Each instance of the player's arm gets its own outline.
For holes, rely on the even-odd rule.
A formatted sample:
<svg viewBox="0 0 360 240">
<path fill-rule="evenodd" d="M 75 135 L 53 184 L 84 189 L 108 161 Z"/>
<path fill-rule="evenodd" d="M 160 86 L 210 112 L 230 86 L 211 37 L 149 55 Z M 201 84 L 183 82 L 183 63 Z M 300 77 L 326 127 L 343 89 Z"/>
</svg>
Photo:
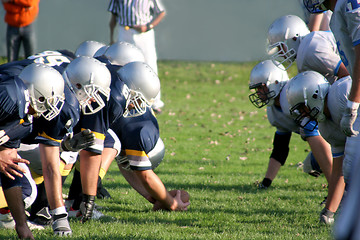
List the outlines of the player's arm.
<svg viewBox="0 0 360 240">
<path fill-rule="evenodd" d="M 360 103 L 360 44 L 359 44 L 355 46 L 355 62 L 353 72 L 353 76 L 352 85 L 349 97 L 349 100 L 355 102 Z"/>
<path fill-rule="evenodd" d="M 165 208 L 172 211 L 180 211 L 187 210 L 187 206 L 190 204 L 189 202 L 185 203 L 182 202 L 180 198 L 180 193 L 179 193 L 174 197 L 171 196 L 171 195 L 166 189 L 164 185 L 160 179 L 153 171 L 154 170 L 142 170 L 144 171 L 135 170 L 134 172 L 141 181 L 143 185 L 145 188 L 153 198 L 162 203 Z"/>
<path fill-rule="evenodd" d="M 83 189 L 83 193 L 90 196 L 96 196 L 97 190 L 97 185 L 98 177 L 102 159 L 102 155 L 98 153 L 86 150 L 81 150 L 80 153 L 80 169 L 86 169 L 85 171 L 81 171 L 81 180 Z"/>
<path fill-rule="evenodd" d="M 355 61 L 353 69 L 352 84 L 346 107 L 343 113 L 342 118 L 340 122 L 340 126 L 343 132 L 349 137 L 358 135 L 359 131 L 358 129 L 353 129 L 353 125 L 356 119 L 360 101 L 360 44 L 359 44 L 355 46 Z"/>
<path fill-rule="evenodd" d="M 109 43 L 110 45 L 114 43 L 115 42 L 114 39 L 114 30 L 116 26 L 116 16 L 113 12 L 111 15 L 111 17 L 109 22 L 110 34 L 110 43 Z"/>
<path fill-rule="evenodd" d="M 308 27 L 311 32 L 314 31 L 320 31 L 320 27 L 324 17 L 324 14 L 322 13 L 318 14 L 310 14 L 309 20 Z"/>
<path fill-rule="evenodd" d="M 164 11 L 160 13 L 153 19 L 153 21 L 145 25 L 138 25 L 132 27 L 139 32 L 146 32 L 152 29 L 160 23 L 165 16 L 165 11 Z"/>
<path fill-rule="evenodd" d="M 63 206 L 62 192 L 62 188 L 59 186 L 62 186 L 60 168 L 60 150 L 59 146 L 48 145 L 40 143 L 39 145 L 41 162 L 42 162 L 43 170 L 44 181 L 46 189 L 51 189 L 52 194 L 47 194 L 50 206 L 57 208 Z"/>
<path fill-rule="evenodd" d="M 166 209 L 173 211 L 180 211 L 187 210 L 187 206 L 191 203 L 189 202 L 183 203 L 180 198 L 182 194 L 178 194 L 174 197 L 168 192 L 163 183 L 157 175 L 153 172 L 152 168 L 152 164 L 150 160 L 145 152 L 140 150 L 135 150 L 125 149 L 126 160 L 130 163 L 130 168 L 134 173 L 143 187 L 148 193 L 151 197 L 150 199 L 147 195 L 142 195 L 148 200 L 153 203 L 152 199 L 161 203 L 164 207 Z"/>
<path fill-rule="evenodd" d="M 337 72 L 336 75 L 340 80 L 342 78 L 349 75 L 349 73 L 345 65 L 341 62 Z"/>
</svg>

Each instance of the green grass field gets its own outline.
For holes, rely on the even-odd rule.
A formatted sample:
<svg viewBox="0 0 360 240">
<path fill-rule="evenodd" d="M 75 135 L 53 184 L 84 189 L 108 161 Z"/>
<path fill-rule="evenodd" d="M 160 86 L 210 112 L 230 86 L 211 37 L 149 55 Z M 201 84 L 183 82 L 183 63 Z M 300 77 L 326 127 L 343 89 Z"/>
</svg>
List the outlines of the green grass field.
<svg viewBox="0 0 360 240">
<path fill-rule="evenodd" d="M 268 190 L 257 190 L 256 183 L 264 177 L 272 147 L 272 141 L 275 130 L 267 121 L 265 109 L 257 109 L 248 100 L 248 84 L 250 72 L 255 63 L 232 63 L 159 61 L 159 75 L 162 85 L 162 98 L 165 103 L 164 112 L 158 116 L 161 136 L 166 146 L 165 159 L 155 171 L 169 190 L 174 189 L 184 189 L 191 194 L 191 204 L 187 212 L 151 212 L 152 206 L 129 186 L 113 163 L 103 183 L 113 197 L 109 200 L 96 200 L 97 204 L 103 207 L 102 212 L 108 217 L 83 224 L 78 223 L 75 219 L 70 220 L 74 235 L 70 239 L 243 239 L 332 239 L 332 227 L 318 224 L 318 217 L 322 207 L 320 203 L 328 193 L 324 176 L 315 178 L 303 173 L 296 164 L 303 161 L 308 152 L 308 146 L 298 135 L 294 134 L 290 144 L 290 153 L 287 161 Z M 51 227 L 43 231 L 34 231 L 35 239 L 53 239 Z M 0 239 L 16 239 L 15 230 L 0 230 Z M 68 177 L 63 192 L 67 193 L 71 177 Z M 291 76 L 297 68 L 293 66 Z"/>
</svg>

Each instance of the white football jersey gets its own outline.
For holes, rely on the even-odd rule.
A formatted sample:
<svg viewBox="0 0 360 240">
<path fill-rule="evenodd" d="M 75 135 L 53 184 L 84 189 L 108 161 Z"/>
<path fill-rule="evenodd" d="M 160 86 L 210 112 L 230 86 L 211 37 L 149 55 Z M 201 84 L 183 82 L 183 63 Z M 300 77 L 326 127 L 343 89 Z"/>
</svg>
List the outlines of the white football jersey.
<svg viewBox="0 0 360 240">
<path fill-rule="evenodd" d="M 319 123 L 319 130 L 324 139 L 330 143 L 332 149 L 333 155 L 341 155 L 344 151 L 346 140 L 346 136 L 341 130 L 340 126 L 340 122 L 342 115 L 347 103 L 348 96 L 351 86 L 351 79 L 349 75 L 336 81 L 330 88 L 327 98 L 327 105 L 331 115 L 331 118 L 328 118 L 324 121 Z"/>
<path fill-rule="evenodd" d="M 280 93 L 280 102 L 281 108 L 277 107 L 273 105 L 267 107 L 267 113 L 268 119 L 271 125 L 277 128 L 277 131 L 282 132 L 294 132 L 299 133 L 299 127 L 295 122 L 291 115 L 290 116 L 289 105 L 286 96 L 286 90 L 288 86 L 288 84 L 286 84 L 283 88 Z"/>
<path fill-rule="evenodd" d="M 359 1 L 337 0 L 337 1 L 330 23 L 330 27 L 335 37 L 340 56 L 344 64 L 347 68 L 352 77 L 355 58 L 354 46 L 360 44 L 360 27 L 359 29 L 360 21 L 360 5 Z"/>
<path fill-rule="evenodd" d="M 307 34 L 301 41 L 297 53 L 296 61 L 298 70 L 298 73 L 311 70 L 318 72 L 324 76 L 331 84 L 337 79 L 336 75 L 338 70 L 341 63 L 341 59 L 338 53 L 336 42 L 334 36 L 331 31 L 317 31 Z"/>
</svg>

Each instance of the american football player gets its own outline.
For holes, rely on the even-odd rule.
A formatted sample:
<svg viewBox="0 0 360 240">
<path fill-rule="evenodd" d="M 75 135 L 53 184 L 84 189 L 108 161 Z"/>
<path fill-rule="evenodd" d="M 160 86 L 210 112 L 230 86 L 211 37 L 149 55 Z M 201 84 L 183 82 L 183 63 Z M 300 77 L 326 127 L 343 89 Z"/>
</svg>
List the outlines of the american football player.
<svg viewBox="0 0 360 240">
<path fill-rule="evenodd" d="M 358 134 L 358 129 L 353 129 L 353 124 L 357 116 L 357 111 L 359 107 L 360 99 L 360 44 L 360 33 L 358 28 L 360 21 L 360 3 L 356 1 L 338 0 L 318 0 L 314 1 L 304 0 L 304 4 L 310 12 L 315 13 L 327 10 L 332 10 L 333 14 L 330 23 L 330 28 L 334 34 L 341 58 L 352 78 L 353 83 L 352 86 L 347 104 L 346 111 L 344 111 L 341 123 L 341 128 L 347 136 L 353 136 Z"/>
<path fill-rule="evenodd" d="M 165 152 L 165 146 L 159 135 L 159 127 L 155 115 L 150 107 L 146 107 L 146 110 L 144 114 L 129 118 L 123 116 L 113 123 L 106 136 L 102 158 L 102 168 L 105 173 L 115 158 L 121 172 L 130 185 L 140 194 L 151 203 L 160 206 L 155 210 L 162 209 L 173 211 L 185 211 L 191 202 L 184 202 L 180 199 L 181 195 L 179 192 L 173 197 L 156 174 L 152 171 L 162 162 Z M 81 191 L 81 186 L 78 186 L 79 182 L 78 178 L 79 174 L 74 175 L 70 190 L 75 198 L 78 198 L 75 193 Z M 75 200 L 73 206 L 79 201 Z"/>
<path fill-rule="evenodd" d="M 106 48 L 105 51 L 101 48 L 94 54 L 94 57 L 100 61 L 106 64 L 109 70 L 112 74 L 114 79 L 116 78 L 117 72 L 120 68 L 128 63 L 136 61 L 144 62 L 144 58 L 140 50 L 133 45 L 125 42 L 117 42 Z M 105 176 L 106 172 L 103 168 L 100 168 L 97 191 L 97 198 L 111 198 L 111 196 L 108 192 L 103 186 L 101 180 Z M 89 41 L 85 44 L 89 50 L 95 47 L 89 47 L 89 45 L 95 45 L 96 48 L 99 44 L 93 41 Z M 69 199 L 74 199 L 74 195 L 75 195 L 82 190 L 69 191 Z M 80 167 L 78 163 L 74 167 L 78 170 L 74 172 L 74 176 L 78 175 L 78 171 Z M 72 209 L 78 209 L 80 205 L 75 203 Z M 139 112 L 136 114 L 140 114 Z"/>
<path fill-rule="evenodd" d="M 41 152 L 40 156 L 41 162 L 42 175 L 45 181 L 42 185 L 38 185 L 39 193 L 45 194 L 45 189 L 41 190 L 39 188 L 44 187 L 47 189 L 45 199 L 49 200 L 50 212 L 53 218 L 52 225 L 55 234 L 60 235 L 70 235 L 72 232 L 67 219 L 67 215 L 62 196 L 62 189 L 61 172 L 59 169 L 60 158 L 59 157 L 61 144 L 63 150 L 73 150 L 69 145 L 70 142 L 78 141 L 79 142 L 87 141 L 83 147 L 92 143 L 94 137 L 92 133 L 86 132 L 87 134 L 83 135 L 84 132 L 73 137 L 66 138 L 66 141 L 61 141 L 67 133 L 72 133 L 72 129 L 78 122 L 80 115 L 80 110 L 79 103 L 74 92 L 71 89 L 69 84 L 65 82 L 61 75 L 64 68 L 73 58 L 71 52 L 65 51 L 47 51 L 31 56 L 27 59 L 2 65 L 0 72 L 9 75 L 16 76 L 23 67 L 25 70 L 27 65 L 31 65 L 37 63 L 48 66 L 60 76 L 65 94 L 63 99 L 61 112 L 55 109 L 51 114 L 49 113 L 40 118 L 33 119 L 31 134 L 24 138 L 22 138 L 23 146 L 35 144 L 37 151 Z M 37 212 L 43 207 L 36 200 L 31 209 L 31 215 L 30 219 L 35 221 Z M 36 162 L 33 158 L 29 167 L 32 169 Z M 37 200 L 43 197 L 42 194 L 38 194 Z M 19 150 L 20 154 L 24 152 L 22 146 Z M 24 75 L 23 70 L 18 76 Z M 44 82 L 44 88 L 48 86 Z M 53 105 L 58 106 L 60 102 Z M 54 113 L 61 113 L 56 116 Z"/>
<path fill-rule="evenodd" d="M 83 199 L 80 205 L 80 211 L 82 215 L 81 222 L 85 222 L 91 218 L 94 207 L 94 203 L 97 192 L 97 186 L 99 171 L 101 163 L 101 156 L 104 146 L 105 135 L 111 124 L 127 112 L 126 117 L 134 116 L 138 114 L 142 114 L 141 110 L 150 103 L 154 98 L 153 94 L 158 93 L 160 85 L 159 79 L 145 63 L 139 62 L 135 62 L 129 63 L 122 67 L 110 64 L 111 63 L 104 64 L 94 58 L 82 56 L 72 61 L 65 70 L 63 76 L 71 82 L 80 102 L 82 109 L 82 114 L 77 128 L 84 129 L 89 129 L 96 134 L 95 144 L 85 149 L 81 150 L 79 155 L 80 161 L 81 178 L 83 194 Z M 142 76 L 150 75 L 149 81 L 146 85 L 138 86 L 138 83 L 126 78 L 117 72 L 120 67 L 120 71 L 130 72 L 134 71 Z M 101 75 L 92 74 L 93 67 L 88 67 L 95 61 L 99 68 L 101 63 Z M 96 88 L 108 81 L 103 78 L 110 78 L 111 85 L 109 89 L 96 90 Z M 102 83 L 99 82 L 96 86 L 91 87 L 94 79 L 101 76 Z M 95 96 L 90 93 L 94 92 Z"/>
<path fill-rule="evenodd" d="M 2 161 L 1 174 L 1 182 L 8 205 L 16 224 L 16 229 L 19 237 L 27 238 L 33 238 L 31 233 L 26 224 L 26 219 L 21 194 L 20 173 L 14 171 L 15 169 L 23 172 L 22 168 L 17 168 L 13 165 L 9 164 L 9 161 L 30 163 L 24 160 L 18 160 L 16 148 L 18 148 L 22 139 L 30 133 L 32 124 L 33 116 L 35 120 L 44 118 L 46 121 L 50 121 L 58 115 L 64 104 L 64 81 L 60 73 L 51 67 L 42 64 L 32 63 L 21 70 L 18 75 L 12 75 L 8 72 L 2 70 L 0 74 L 1 81 L 2 103 L 1 105 L 2 111 L 0 123 L 2 131 L 2 139 L 0 152 Z"/>
<path fill-rule="evenodd" d="M 302 19 L 294 15 L 287 15 L 279 18 L 274 21 L 269 28 L 268 33 L 269 51 L 275 52 L 272 56 L 273 61 L 281 61 L 289 66 L 295 61 L 296 61 L 298 72 L 301 72 L 309 70 L 316 71 L 324 75 L 331 84 L 337 79 L 349 75 L 347 70 L 339 55 L 333 34 L 329 31 L 316 31 L 310 33 Z"/>
<path fill-rule="evenodd" d="M 266 60 L 256 65 L 251 71 L 249 89 L 255 89 L 256 92 L 249 95 L 250 100 L 258 109 L 267 105 L 267 114 L 270 124 L 276 128 L 273 143 L 273 149 L 270 157 L 267 171 L 265 177 L 259 185 L 259 188 L 264 189 L 268 188 L 277 174 L 281 166 L 285 164 L 289 151 L 289 144 L 292 133 L 300 133 L 302 138 L 307 141 L 315 157 L 329 183 L 332 163 L 330 148 L 324 139 L 320 135 L 317 128 L 311 128 L 300 131 L 299 127 L 290 114 L 286 97 L 287 83 L 289 79 L 287 73 L 278 67 L 270 60 Z"/>
<path fill-rule="evenodd" d="M 296 121 L 300 127 L 307 127 L 308 123 L 315 121 L 319 126 L 319 130 L 324 138 L 330 143 L 333 156 L 333 166 L 331 176 L 331 184 L 329 184 L 328 197 L 325 207 L 320 214 L 320 222 L 331 224 L 334 222 L 334 215 L 340 203 L 345 188 L 344 179 L 345 183 L 349 183 L 349 177 L 350 169 L 353 165 L 353 162 L 359 161 L 359 155 L 357 152 L 358 137 L 347 137 L 341 130 L 340 125 L 341 117 L 346 105 L 348 95 L 351 85 L 351 78 L 348 76 L 338 80 L 332 85 L 319 73 L 312 71 L 307 71 L 299 74 L 289 81 L 289 86 L 286 93 L 290 108 L 291 113 L 296 116 Z M 358 121 L 354 124 L 359 125 Z"/>
</svg>

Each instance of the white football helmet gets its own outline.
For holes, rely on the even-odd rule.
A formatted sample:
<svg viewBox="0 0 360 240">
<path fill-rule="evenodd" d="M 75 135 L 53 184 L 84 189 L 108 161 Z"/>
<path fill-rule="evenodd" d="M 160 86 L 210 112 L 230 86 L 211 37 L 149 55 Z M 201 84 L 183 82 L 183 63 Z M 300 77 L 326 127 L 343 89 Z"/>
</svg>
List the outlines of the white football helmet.
<svg viewBox="0 0 360 240">
<path fill-rule="evenodd" d="M 305 36 L 310 32 L 306 24 L 300 17 L 293 15 L 287 15 L 279 18 L 274 21 L 270 26 L 268 30 L 268 35 L 267 39 L 268 43 L 268 52 L 271 56 L 271 58 L 275 63 L 276 61 L 284 65 L 288 69 L 296 59 L 297 52 L 301 39 Z"/>
<path fill-rule="evenodd" d="M 123 116 L 126 117 L 133 117 L 141 115 L 146 112 L 146 107 L 151 107 L 154 101 L 160 90 L 160 81 L 157 75 L 151 68 L 149 65 L 143 62 L 130 62 L 119 69 L 117 72 L 120 78 L 128 87 L 130 91 L 130 98 L 125 109 Z M 133 105 L 135 109 L 129 110 L 129 104 Z"/>
<path fill-rule="evenodd" d="M 105 106 L 105 101 L 108 101 L 110 96 L 110 91 L 111 75 L 108 69 L 105 64 L 101 62 L 94 58 L 86 56 L 80 56 L 72 61 L 66 68 L 63 74 L 64 79 L 71 83 L 73 89 L 80 104 L 83 114 L 86 115 L 94 114 L 100 110 Z"/>
<path fill-rule="evenodd" d="M 266 60 L 257 64 L 252 70 L 250 74 L 250 78 L 249 89 L 254 89 L 257 91 L 249 95 L 249 99 L 255 107 L 260 108 L 266 105 L 270 106 L 274 104 L 274 99 L 278 96 L 281 91 L 283 87 L 289 79 L 288 75 L 286 71 L 282 70 L 278 67 L 270 60 Z M 258 91 L 259 86 L 267 86 L 267 92 Z M 283 68 L 283 67 L 279 62 L 278 64 Z"/>
<path fill-rule="evenodd" d="M 98 57 L 103 55 L 109 47 L 110 46 L 106 45 L 98 49 L 95 53 L 93 57 Z"/>
<path fill-rule="evenodd" d="M 30 97 L 30 103 L 31 107 L 35 110 L 37 116 L 42 116 L 49 121 L 56 117 L 60 112 L 63 106 L 65 98 L 64 97 L 64 80 L 59 72 L 53 68 L 44 64 L 32 63 L 24 68 L 21 72 L 18 77 L 24 82 L 28 89 Z"/>
<path fill-rule="evenodd" d="M 141 50 L 134 45 L 127 42 L 117 42 L 113 44 L 105 51 L 104 56 L 106 56 L 112 64 L 120 65 L 123 66 L 128 63 L 136 61 L 145 62 L 145 59 L 143 54 Z"/>
<path fill-rule="evenodd" d="M 306 9 L 311 13 L 321 13 L 326 11 L 329 10 L 329 6 L 326 4 L 330 1 L 326 2 L 326 0 L 303 0 L 303 3 Z"/>
<path fill-rule="evenodd" d="M 314 120 L 317 122 L 325 121 L 326 117 L 324 113 L 323 114 L 326 95 L 329 93 L 330 84 L 323 75 L 317 72 L 313 71 L 307 71 L 298 74 L 293 78 L 289 81 L 288 86 L 286 93 L 287 100 L 288 100 L 290 109 L 290 113 L 296 118 L 295 121 L 303 128 L 307 126 L 310 122 Z M 317 127 L 315 125 L 313 128 Z"/>
<path fill-rule="evenodd" d="M 103 47 L 106 46 L 104 43 L 101 43 L 96 41 L 89 40 L 81 43 L 78 47 L 75 52 L 76 57 L 85 56 L 93 57 L 98 50 Z"/>
</svg>

